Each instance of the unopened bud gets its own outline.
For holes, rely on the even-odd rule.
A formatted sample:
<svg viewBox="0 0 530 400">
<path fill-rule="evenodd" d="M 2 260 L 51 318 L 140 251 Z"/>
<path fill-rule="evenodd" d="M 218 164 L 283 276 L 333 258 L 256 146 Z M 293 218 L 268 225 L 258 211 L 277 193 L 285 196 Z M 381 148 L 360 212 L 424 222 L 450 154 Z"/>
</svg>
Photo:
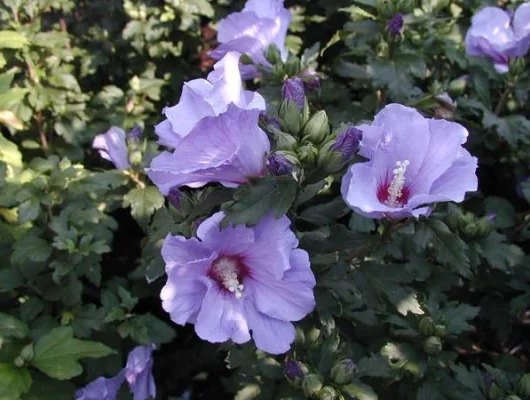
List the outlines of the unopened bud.
<svg viewBox="0 0 530 400">
<path fill-rule="evenodd" d="M 284 374 L 289 383 L 295 387 L 300 388 L 302 380 L 307 372 L 307 367 L 305 373 L 301 363 L 293 359 L 289 359 L 284 362 L 283 369 Z"/>
<path fill-rule="evenodd" d="M 267 158 L 267 167 L 270 174 L 274 176 L 278 176 L 290 174 L 294 170 L 294 165 L 288 158 L 284 153 L 276 152 L 271 154 Z M 296 159 L 296 156 L 294 154 L 290 154 L 292 159 Z"/>
<path fill-rule="evenodd" d="M 334 382 L 340 385 L 346 384 L 351 382 L 354 376 L 356 370 L 356 366 L 355 362 L 350 359 L 344 359 L 334 364 L 331 370 L 330 375 Z"/>
<path fill-rule="evenodd" d="M 324 141 L 329 134 L 330 133 L 330 129 L 328 117 L 325 111 L 321 110 L 311 116 L 311 117 L 303 129 L 303 134 L 304 138 L 315 144 L 319 144 Z"/>
<path fill-rule="evenodd" d="M 268 61 L 273 65 L 280 63 L 282 61 L 281 56 L 280 50 L 278 48 L 275 44 L 272 44 L 268 46 L 265 56 L 267 60 Z"/>
<path fill-rule="evenodd" d="M 464 234 L 469 238 L 473 238 L 476 236 L 477 232 L 477 226 L 475 223 L 471 223 L 464 228 Z"/>
<path fill-rule="evenodd" d="M 307 398 L 317 395 L 322 388 L 323 382 L 321 378 L 316 374 L 308 374 L 303 378 L 302 383 L 302 388 L 304 393 Z"/>
<path fill-rule="evenodd" d="M 530 396 L 530 373 L 526 373 L 528 374 L 523 375 L 519 381 L 518 384 L 518 390 L 521 395 L 526 396 Z"/>
<path fill-rule="evenodd" d="M 397 13 L 388 21 L 387 26 L 388 31 L 391 35 L 396 36 L 400 34 L 403 27 L 404 21 L 403 16 L 401 13 Z"/>
<path fill-rule="evenodd" d="M 278 114 L 281 119 L 282 125 L 284 129 L 289 133 L 296 135 L 298 134 L 302 126 L 302 122 L 303 117 L 301 114 L 301 112 L 296 103 L 290 100 L 284 100 L 281 104 Z"/>
<path fill-rule="evenodd" d="M 432 318 L 428 316 L 424 317 L 422 317 L 419 324 L 419 332 L 424 336 L 431 336 L 434 334 L 435 330 L 435 324 Z"/>
<path fill-rule="evenodd" d="M 20 353 L 20 357 L 21 357 L 25 360 L 32 360 L 34 356 L 34 351 L 32 342 L 23 348 Z"/>
<path fill-rule="evenodd" d="M 397 11 L 395 4 L 395 0 L 377 0 L 376 4 L 379 15 L 385 18 L 389 18 L 393 16 Z"/>
<path fill-rule="evenodd" d="M 494 381 L 489 387 L 488 392 L 488 399 L 493 400 L 501 400 L 503 397 L 504 392 L 503 391 Z"/>
<path fill-rule="evenodd" d="M 399 11 L 405 14 L 411 13 L 414 9 L 416 6 L 416 0 L 398 0 L 398 2 L 397 7 Z"/>
<path fill-rule="evenodd" d="M 284 69 L 285 73 L 289 76 L 295 76 L 299 74 L 301 70 L 301 63 L 299 59 L 295 57 L 291 57 L 286 61 L 284 65 Z"/>
<path fill-rule="evenodd" d="M 444 325 L 439 324 L 435 326 L 435 329 L 434 334 L 440 338 L 443 338 L 446 334 L 447 329 L 445 325 Z"/>
<path fill-rule="evenodd" d="M 136 125 L 128 134 L 128 139 L 131 140 L 137 140 L 141 139 L 142 135 L 142 129 L 140 126 Z"/>
<path fill-rule="evenodd" d="M 322 171 L 328 174 L 340 171 L 353 156 L 358 152 L 362 138 L 362 131 L 354 127 L 350 127 L 338 134 L 336 138 L 323 145 L 319 152 L 318 160 L 318 164 L 322 169 Z"/>
<path fill-rule="evenodd" d="M 183 194 L 181 190 L 176 187 L 170 189 L 168 196 L 168 200 L 172 205 L 175 209 L 180 210 L 181 206 L 181 202 Z"/>
<path fill-rule="evenodd" d="M 439 338 L 435 336 L 431 336 L 424 340 L 423 347 L 425 352 L 430 355 L 435 355 L 439 354 L 442 350 L 443 347 L 440 338 Z"/>
<path fill-rule="evenodd" d="M 316 164 L 318 156 L 318 149 L 314 145 L 310 143 L 306 143 L 298 148 L 297 152 L 298 158 L 303 165 L 308 166 L 312 166 Z"/>
<path fill-rule="evenodd" d="M 476 225 L 477 229 L 477 233 L 476 231 L 477 236 L 482 237 L 486 237 L 492 232 L 493 228 L 493 222 L 495 218 L 495 213 L 494 215 L 493 213 L 489 215 L 484 217 L 477 221 Z M 493 217 L 489 216 L 492 215 Z"/>
<path fill-rule="evenodd" d="M 337 392 L 333 387 L 329 386 L 324 386 L 320 391 L 318 394 L 318 399 L 321 400 L 337 400 L 338 396 Z"/>
<path fill-rule="evenodd" d="M 282 96 L 284 101 L 291 101 L 295 103 L 299 111 L 303 110 L 306 101 L 305 93 L 304 84 L 302 79 L 298 77 L 294 77 L 286 80 L 283 85 L 282 90 Z"/>
<path fill-rule="evenodd" d="M 463 94 L 467 86 L 468 80 L 468 76 L 464 75 L 450 82 L 449 85 L 448 90 L 450 95 L 455 97 Z"/>
<path fill-rule="evenodd" d="M 510 64 L 510 74 L 517 75 L 521 74 L 524 70 L 525 72 L 526 64 L 525 59 L 522 57 L 516 57 Z"/>
</svg>

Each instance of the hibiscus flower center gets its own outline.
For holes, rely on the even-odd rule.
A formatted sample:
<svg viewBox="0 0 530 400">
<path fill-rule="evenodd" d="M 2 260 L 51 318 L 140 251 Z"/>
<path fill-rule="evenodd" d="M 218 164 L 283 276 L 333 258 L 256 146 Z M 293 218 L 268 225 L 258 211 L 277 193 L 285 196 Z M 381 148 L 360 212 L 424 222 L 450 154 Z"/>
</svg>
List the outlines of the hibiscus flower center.
<svg viewBox="0 0 530 400">
<path fill-rule="evenodd" d="M 238 300 L 243 296 L 244 286 L 242 283 L 243 278 L 247 275 L 247 267 L 242 263 L 240 258 L 236 256 L 224 256 L 224 255 L 217 258 L 213 263 L 208 275 L 217 282 L 223 288 L 229 292 L 234 294 L 234 295 Z"/>
<path fill-rule="evenodd" d="M 408 199 L 408 191 L 405 185 L 406 181 L 405 177 L 405 173 L 410 163 L 409 160 L 396 161 L 396 165 L 392 172 L 393 178 L 389 184 L 387 180 L 378 188 L 377 197 L 382 203 L 392 208 L 399 208 L 404 206 Z"/>
</svg>

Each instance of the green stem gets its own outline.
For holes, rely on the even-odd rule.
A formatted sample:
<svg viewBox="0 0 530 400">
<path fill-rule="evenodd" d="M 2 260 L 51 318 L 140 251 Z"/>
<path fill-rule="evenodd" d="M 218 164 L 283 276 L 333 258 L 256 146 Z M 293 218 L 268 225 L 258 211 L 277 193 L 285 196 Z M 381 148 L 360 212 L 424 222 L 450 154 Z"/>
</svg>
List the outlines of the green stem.
<svg viewBox="0 0 530 400">
<path fill-rule="evenodd" d="M 502 94 L 500 99 L 494 111 L 495 115 L 499 116 L 503 110 L 507 100 L 512 88 L 512 84 L 508 83 L 506 88 Z"/>
</svg>

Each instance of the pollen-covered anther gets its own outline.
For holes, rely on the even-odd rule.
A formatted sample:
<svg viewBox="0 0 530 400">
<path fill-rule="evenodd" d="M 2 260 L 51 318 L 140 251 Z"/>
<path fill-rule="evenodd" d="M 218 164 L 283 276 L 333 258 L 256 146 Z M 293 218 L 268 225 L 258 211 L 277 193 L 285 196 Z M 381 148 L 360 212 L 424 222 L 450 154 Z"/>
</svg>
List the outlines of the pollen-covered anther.
<svg viewBox="0 0 530 400">
<path fill-rule="evenodd" d="M 410 163 L 409 160 L 405 160 L 401 161 L 396 161 L 396 168 L 392 171 L 393 175 L 393 178 L 389 187 L 388 188 L 388 197 L 385 203 L 388 207 L 395 208 L 402 206 L 401 201 L 403 194 L 403 190 L 405 183 L 405 173 L 407 168 Z"/>
<path fill-rule="evenodd" d="M 240 283 L 238 275 L 238 268 L 237 261 L 227 257 L 221 257 L 215 261 L 213 265 L 213 271 L 219 282 L 223 285 L 225 289 L 234 294 L 234 295 L 238 300 L 243 296 L 244 285 Z"/>
</svg>

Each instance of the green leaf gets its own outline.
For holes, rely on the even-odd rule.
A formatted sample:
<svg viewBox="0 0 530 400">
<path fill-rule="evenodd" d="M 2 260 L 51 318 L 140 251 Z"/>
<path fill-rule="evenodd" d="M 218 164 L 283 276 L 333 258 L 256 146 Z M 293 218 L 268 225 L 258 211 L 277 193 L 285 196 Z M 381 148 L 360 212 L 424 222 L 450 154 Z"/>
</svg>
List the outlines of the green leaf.
<svg viewBox="0 0 530 400">
<path fill-rule="evenodd" d="M 332 223 L 349 212 L 349 209 L 340 196 L 332 200 L 333 201 L 307 208 L 300 213 L 299 218 L 316 225 L 326 225 Z"/>
<path fill-rule="evenodd" d="M 18 148 L 15 144 L 8 140 L 2 135 L 0 135 L 0 161 L 4 162 L 9 165 L 16 167 L 22 167 L 22 156 Z"/>
<path fill-rule="evenodd" d="M 480 308 L 471 306 L 466 304 L 460 304 L 455 307 L 449 308 L 443 310 L 446 327 L 447 334 L 460 334 L 461 332 L 473 330 L 473 326 L 466 322 L 475 318 L 480 312 Z"/>
<path fill-rule="evenodd" d="M 50 378 L 43 374 L 37 372 L 32 374 L 33 380 L 33 384 L 29 392 L 24 396 L 24 400 L 71 400 L 76 389 L 74 385 L 70 382 L 64 381 L 60 381 Z"/>
<path fill-rule="evenodd" d="M 32 380 L 30 372 L 24 368 L 18 368 L 10 364 L 0 364 L 0 400 L 16 400 L 20 399 L 22 394 L 28 392 L 32 384 Z"/>
<path fill-rule="evenodd" d="M 355 382 L 341 388 L 342 392 L 346 395 L 348 400 L 377 400 L 378 396 L 371 387 L 360 382 Z"/>
<path fill-rule="evenodd" d="M 392 60 L 384 59 L 376 59 L 372 61 L 374 85 L 380 87 L 387 87 L 392 97 L 397 100 L 407 100 L 414 91 L 414 81 L 411 77 L 424 78 L 427 72 L 427 68 L 423 59 L 420 54 L 402 54 L 395 56 Z"/>
<path fill-rule="evenodd" d="M 149 343 L 144 344 L 154 343 L 158 347 L 162 344 L 168 343 L 172 341 L 176 336 L 176 331 L 169 325 L 163 321 L 153 315 L 149 313 L 139 316 L 138 319 L 147 329 L 147 334 L 149 339 Z"/>
<path fill-rule="evenodd" d="M 26 324 L 11 316 L 7 314 L 0 313 L 0 336 L 13 337 L 21 339 L 29 335 L 29 330 Z"/>
<path fill-rule="evenodd" d="M 40 202 L 37 198 L 33 197 L 21 203 L 18 209 L 18 224 L 24 224 L 27 222 L 35 220 L 38 216 L 40 211 Z"/>
<path fill-rule="evenodd" d="M 434 249 L 436 253 L 436 257 L 439 262 L 445 265 L 453 268 L 461 275 L 468 278 L 471 274 L 469 266 L 469 260 L 466 253 L 467 249 L 466 243 L 450 231 L 448 227 L 440 220 L 430 219 L 420 224 L 415 235 L 414 240 L 418 248 L 424 248 L 428 243 L 432 243 Z"/>
<path fill-rule="evenodd" d="M 0 48 L 20 49 L 28 45 L 29 43 L 28 39 L 23 35 L 17 32 L 13 31 L 7 31 L 3 30 L 5 31 L 0 31 Z"/>
<path fill-rule="evenodd" d="M 70 327 L 60 327 L 54 329 L 46 335 L 40 338 L 35 346 L 32 364 L 44 373 L 53 378 L 61 380 L 69 379 L 82 373 L 82 367 L 78 360 L 85 357 L 96 358 L 104 357 L 113 353 L 112 349 L 98 342 L 84 341 L 77 339 L 73 337 L 73 329 Z"/>
<path fill-rule="evenodd" d="M 267 177 L 258 179 L 254 181 L 249 185 L 241 186 L 234 194 L 235 201 L 227 206 L 223 209 L 226 215 L 222 226 L 245 224 L 249 226 L 255 225 L 260 221 L 262 217 L 271 212 L 277 219 L 287 213 L 296 196 L 296 183 L 290 176 L 283 176 L 281 177 Z"/>
<path fill-rule="evenodd" d="M 0 110 L 4 109 L 8 109 L 15 106 L 19 105 L 29 91 L 28 89 L 22 88 L 12 88 L 7 91 L 0 94 Z"/>
<path fill-rule="evenodd" d="M 144 188 L 135 188 L 128 192 L 123 198 L 125 207 L 130 206 L 132 215 L 137 218 L 149 217 L 158 209 L 164 205 L 164 198 L 155 186 L 149 186 Z"/>
<path fill-rule="evenodd" d="M 28 234 L 14 244 L 14 250 L 11 256 L 11 263 L 20 265 L 29 260 L 35 262 L 44 262 L 51 256 L 53 248 L 47 241 L 32 234 Z"/>
<path fill-rule="evenodd" d="M 427 366 L 426 354 L 420 352 L 414 347 L 407 343 L 401 343 L 397 344 L 393 343 L 388 343 L 381 349 L 381 354 L 387 358 L 392 368 L 408 371 L 411 374 L 416 378 L 422 378 L 426 372 Z"/>
</svg>

